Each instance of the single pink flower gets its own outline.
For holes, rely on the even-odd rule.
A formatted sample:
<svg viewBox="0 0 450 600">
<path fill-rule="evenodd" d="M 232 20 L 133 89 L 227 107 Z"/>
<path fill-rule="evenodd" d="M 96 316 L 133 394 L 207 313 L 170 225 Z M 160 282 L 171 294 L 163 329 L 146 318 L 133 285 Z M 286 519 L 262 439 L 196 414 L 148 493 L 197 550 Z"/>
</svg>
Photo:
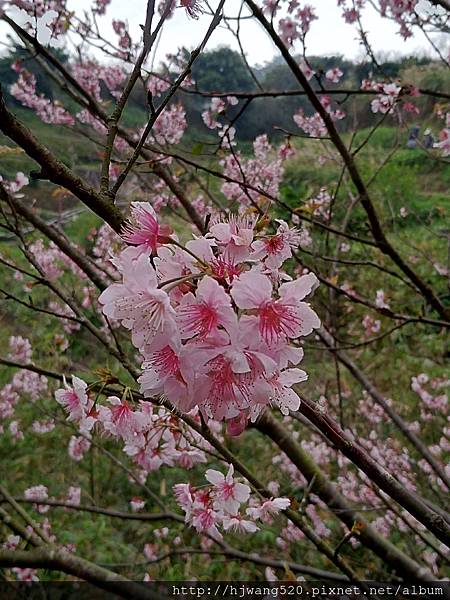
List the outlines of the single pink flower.
<svg viewBox="0 0 450 600">
<path fill-rule="evenodd" d="M 253 519 L 259 519 L 264 522 L 269 523 L 271 522 L 273 517 L 290 506 L 290 500 L 287 498 L 276 498 L 264 501 L 260 506 L 247 508 L 246 513 Z"/>
<path fill-rule="evenodd" d="M 256 240 L 252 245 L 253 252 L 252 259 L 264 259 L 266 266 L 270 269 L 279 269 L 285 261 L 292 257 L 292 250 L 298 248 L 301 238 L 300 232 L 295 228 L 290 228 L 284 221 L 280 220 L 280 224 L 275 235 L 266 237 L 260 240 Z"/>
<path fill-rule="evenodd" d="M 238 217 L 231 215 L 227 221 L 220 221 L 210 227 L 210 232 L 216 240 L 218 245 L 222 248 L 224 258 L 234 263 L 241 262 L 248 259 L 250 255 L 250 247 L 254 238 L 255 217 Z"/>
<path fill-rule="evenodd" d="M 278 406 L 282 414 L 288 415 L 290 411 L 297 411 L 300 405 L 300 398 L 291 386 L 301 382 L 306 381 L 308 377 L 305 371 L 297 368 L 292 368 L 273 375 L 268 381 L 272 388 L 271 401 Z"/>
<path fill-rule="evenodd" d="M 236 320 L 235 314 L 231 306 L 231 300 L 229 296 L 221 286 L 215 280 L 206 275 L 201 281 L 198 286 L 195 296 L 191 293 L 186 294 L 183 298 L 177 310 L 177 322 L 180 328 L 181 339 L 190 338 L 196 335 L 201 339 L 206 337 L 220 326 L 226 328 L 234 325 Z"/>
<path fill-rule="evenodd" d="M 294 281 L 282 284 L 279 289 L 279 300 L 272 298 L 272 284 L 268 277 L 257 271 L 253 270 L 242 274 L 232 287 L 231 294 L 238 307 L 245 310 L 256 311 L 256 315 L 249 316 L 246 320 L 247 324 L 252 324 L 254 329 L 269 346 L 274 345 L 283 339 L 289 338 L 293 339 L 310 334 L 312 330 L 320 326 L 320 320 L 314 311 L 305 303 L 300 301 L 317 286 L 317 278 L 312 274 L 305 275 Z"/>
<path fill-rule="evenodd" d="M 157 334 L 163 332 L 176 332 L 176 327 L 174 318 L 175 313 L 167 293 L 157 287 L 158 283 L 155 269 L 150 263 L 148 256 L 142 253 L 137 259 L 129 252 L 126 256 L 122 253 L 120 266 L 123 273 L 123 283 L 115 283 L 109 286 L 99 297 L 99 301 L 103 306 L 103 311 L 106 316 L 122 321 L 123 325 L 132 331 L 132 341 L 137 348 L 141 348 L 150 343 Z"/>
<path fill-rule="evenodd" d="M 55 399 L 69 414 L 67 421 L 79 421 L 86 417 L 89 410 L 92 405 L 92 401 L 90 401 L 87 392 L 87 384 L 82 380 L 76 376 L 72 376 L 72 381 L 73 387 L 69 386 L 64 378 L 65 388 L 59 389 L 55 391 Z"/>
<path fill-rule="evenodd" d="M 111 396 L 106 399 L 110 406 L 103 406 L 98 409 L 98 419 L 105 430 L 115 436 L 119 436 L 125 439 L 132 438 L 137 434 L 141 432 L 145 421 L 143 415 L 137 411 L 133 411 L 129 404 L 125 401 L 115 396 Z"/>
<path fill-rule="evenodd" d="M 234 515 L 238 512 L 240 504 L 246 502 L 250 496 L 250 486 L 241 483 L 235 482 L 233 477 L 234 467 L 230 464 L 226 477 L 218 471 L 211 469 L 206 470 L 205 478 L 214 486 L 214 507 L 229 514 Z"/>
<path fill-rule="evenodd" d="M 131 205 L 131 220 L 122 227 L 122 239 L 129 244 L 133 245 L 142 246 L 154 254 L 159 246 L 168 241 L 167 239 L 173 232 L 169 226 L 165 225 L 159 225 L 153 208 L 148 202 L 133 202 Z"/>
</svg>

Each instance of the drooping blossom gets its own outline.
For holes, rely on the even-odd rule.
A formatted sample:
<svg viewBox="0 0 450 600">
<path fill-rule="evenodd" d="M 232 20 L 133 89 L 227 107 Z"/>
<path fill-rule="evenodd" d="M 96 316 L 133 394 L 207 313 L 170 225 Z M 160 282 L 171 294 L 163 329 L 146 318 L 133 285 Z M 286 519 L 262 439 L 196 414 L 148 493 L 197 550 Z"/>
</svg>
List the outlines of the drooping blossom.
<svg viewBox="0 0 450 600">
<path fill-rule="evenodd" d="M 129 244 L 144 247 L 142 248 L 155 254 L 158 246 L 169 237 L 172 232 L 171 228 L 167 226 L 160 226 L 157 220 L 155 211 L 149 203 L 143 202 L 133 202 L 131 206 L 131 217 L 128 223 L 122 228 L 122 239 Z"/>
<path fill-rule="evenodd" d="M 184 8 L 189 17 L 196 19 L 203 13 L 203 9 L 199 0 L 180 0 L 180 6 Z"/>
<path fill-rule="evenodd" d="M 131 329 L 133 342 L 139 349 L 146 344 L 159 332 L 170 333 L 176 329 L 175 320 L 175 312 L 170 303 L 170 298 L 164 290 L 158 288 L 157 275 L 146 254 L 141 254 L 136 260 L 134 254 L 126 254 L 126 250 L 122 255 L 123 260 L 119 267 L 123 274 L 123 283 L 114 283 L 105 290 L 99 298 L 104 314 L 114 319 L 121 321 L 126 328 Z"/>
<path fill-rule="evenodd" d="M 287 498 L 275 498 L 267 500 L 256 506 L 250 507 L 246 511 L 249 516 L 254 519 L 259 519 L 263 522 L 270 523 L 277 514 L 283 510 L 287 509 L 290 505 L 290 500 Z"/>
<path fill-rule="evenodd" d="M 300 241 L 300 232 L 294 228 L 289 228 L 288 224 L 284 221 L 280 220 L 276 235 L 266 236 L 265 238 L 256 240 L 252 245 L 254 253 L 251 258 L 258 259 L 264 259 L 265 265 L 270 269 L 279 269 L 285 261 L 292 257 L 292 251 L 298 248 Z"/>
<path fill-rule="evenodd" d="M 67 421 L 80 421 L 87 417 L 89 411 L 92 406 L 92 402 L 89 398 L 87 391 L 87 384 L 81 379 L 73 375 L 72 378 L 72 386 L 69 386 L 65 379 L 64 382 L 65 387 L 55 391 L 55 399 L 69 414 Z"/>
</svg>

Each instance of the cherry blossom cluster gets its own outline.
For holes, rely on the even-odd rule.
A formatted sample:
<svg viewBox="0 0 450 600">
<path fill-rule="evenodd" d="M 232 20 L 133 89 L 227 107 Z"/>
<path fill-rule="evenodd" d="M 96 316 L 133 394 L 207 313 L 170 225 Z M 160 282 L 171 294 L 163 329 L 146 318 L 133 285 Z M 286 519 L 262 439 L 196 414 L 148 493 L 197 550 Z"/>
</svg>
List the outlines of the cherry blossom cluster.
<svg viewBox="0 0 450 600">
<path fill-rule="evenodd" d="M 95 98 L 98 102 L 102 101 L 102 84 L 103 82 L 107 89 L 115 98 L 119 96 L 121 87 L 127 76 L 126 71 L 118 65 L 101 65 L 91 59 L 89 62 L 77 63 L 73 64 L 71 68 L 71 73 L 80 85 Z"/>
<path fill-rule="evenodd" d="M 222 184 L 221 189 L 226 198 L 240 206 L 251 206 L 259 202 L 261 198 L 261 192 L 269 197 L 277 197 L 284 172 L 283 162 L 292 155 L 292 148 L 287 144 L 281 146 L 279 154 L 275 158 L 273 150 L 266 134 L 257 137 L 253 143 L 254 158 L 243 158 L 239 150 L 228 155 L 221 161 L 224 175 L 232 180 Z M 246 187 L 241 184 L 244 183 Z"/>
<path fill-rule="evenodd" d="M 388 472 L 394 474 L 404 487 L 412 492 L 416 491 L 418 465 L 433 485 L 445 492 L 445 486 L 432 470 L 429 464 L 423 459 L 417 462 L 405 446 L 398 443 L 392 436 L 385 439 L 379 434 L 390 424 L 390 419 L 382 407 L 374 402 L 369 394 L 365 393 L 357 405 L 357 411 L 364 419 L 357 424 L 358 431 L 345 429 L 347 436 L 361 444 L 370 456 Z M 286 417 L 283 424 L 292 436 L 323 470 L 332 472 L 338 467 L 337 487 L 342 494 L 356 505 L 375 508 L 380 506 L 381 499 L 369 478 L 361 470 L 356 470 L 350 461 L 340 454 L 319 435 L 312 432 L 307 439 L 301 437 L 292 420 Z M 442 435 L 438 444 L 428 446 L 436 460 L 446 472 L 450 473 L 446 458 L 450 449 L 448 438 L 450 431 L 449 423 L 441 417 L 448 414 L 448 404 L 438 397 L 435 404 L 440 406 L 426 420 L 409 422 L 408 426 L 414 433 L 419 433 L 425 422 L 433 432 L 441 430 Z M 371 521 L 371 525 L 387 538 L 395 531 L 407 532 L 410 524 L 419 532 L 425 532 L 426 528 L 405 510 L 393 512 L 384 507 L 382 513 Z M 304 510 L 317 534 L 326 538 L 332 534 L 327 516 L 329 510 L 315 494 L 308 494 L 308 501 Z M 283 453 L 272 457 L 273 464 L 287 474 L 290 484 L 301 489 L 307 489 L 308 482 L 294 464 Z M 441 389 L 449 385 L 448 379 L 440 378 L 430 379 L 427 375 L 423 374 L 412 378 L 412 386 L 430 403 L 434 402 L 422 388 L 427 384 Z M 415 540 L 421 555 L 435 574 L 439 572 L 439 555 L 435 552 L 430 552 L 423 539 L 416 535 Z M 277 540 L 277 545 L 285 551 L 298 539 L 299 533 L 291 528 L 283 529 Z M 335 395 L 328 400 L 322 395 L 317 404 L 329 413 L 333 413 L 338 408 L 339 400 Z M 442 544 L 439 549 L 444 555 L 449 556 L 449 548 Z M 354 546 L 358 545 L 357 537 L 352 537 L 349 542 Z M 348 403 L 350 395 L 349 391 L 342 390 Z M 387 398 L 387 404 L 392 407 L 392 401 Z"/>
<path fill-rule="evenodd" d="M 93 395 L 84 380 L 72 375 L 72 385 L 66 384 L 55 392 L 55 398 L 68 415 L 67 420 L 76 424 L 81 435 L 71 437 L 68 448 L 69 456 L 76 461 L 82 460 L 86 451 L 90 449 L 90 437 L 94 430 L 112 437 L 124 444 L 123 450 L 131 458 L 145 478 L 148 473 L 158 469 L 164 465 L 189 469 L 197 464 L 206 462 L 205 449 L 209 447 L 200 435 L 186 425 L 163 407 L 154 408 L 150 402 L 144 401 L 135 406 L 123 397 L 109 396 L 104 403 L 94 402 Z M 189 416 L 200 423 L 198 410 L 192 410 Z M 218 425 L 210 421 L 209 426 L 218 431 Z"/>
<path fill-rule="evenodd" d="M 9 344 L 10 348 L 9 357 L 12 360 L 16 362 L 20 362 L 25 364 L 31 362 L 32 354 L 32 350 L 30 342 L 28 338 L 24 338 L 21 336 L 11 336 L 9 340 Z"/>
<path fill-rule="evenodd" d="M 187 126 L 185 115 L 185 112 L 181 104 L 174 104 L 164 110 L 157 119 L 149 137 L 160 145 L 174 144 L 178 144 L 183 136 L 185 130 Z"/>
<path fill-rule="evenodd" d="M 42 94 L 36 93 L 36 79 L 34 75 L 16 63 L 16 69 L 19 74 L 17 82 L 10 87 L 10 93 L 25 106 L 35 111 L 37 115 L 43 122 L 56 125 L 74 125 L 74 119 L 58 101 L 51 101 Z"/>
<path fill-rule="evenodd" d="M 381 16 L 395 21 L 399 26 L 399 33 L 405 39 L 412 37 L 412 25 L 420 25 L 422 20 L 417 9 L 419 4 L 419 0 L 378 0 L 370 4 L 380 13 Z M 338 5 L 342 8 L 342 14 L 346 22 L 351 24 L 357 21 L 362 15 L 362 11 L 368 3 L 364 0 L 350 1 L 352 0 L 337 0 Z M 423 23 L 427 20 L 425 13 L 423 16 Z"/>
<path fill-rule="evenodd" d="M 26 567 L 22 568 L 18 567 L 13 567 L 11 570 L 14 575 L 18 581 L 31 582 L 35 582 L 39 581 L 38 570 L 36 569 Z M 19 548 L 21 543 L 22 539 L 19 535 L 11 535 L 13 534 L 7 536 L 1 547 L 6 550 L 15 550 Z"/>
<path fill-rule="evenodd" d="M 36 91 L 36 77 L 20 65 L 17 61 L 12 67 L 19 73 L 18 79 L 10 88 L 11 94 L 25 106 L 32 109 L 43 122 L 56 125 L 65 125 L 72 126 L 76 123 L 74 118 L 61 104 L 58 100 L 52 101 Z M 81 86 L 95 98 L 98 102 L 102 102 L 101 91 L 103 83 L 113 97 L 118 97 L 121 86 L 126 76 L 126 72 L 120 67 L 116 65 L 102 66 L 93 61 L 83 64 L 72 64 L 71 73 Z M 100 135 L 105 135 L 107 130 L 104 124 L 84 108 L 75 115 L 80 122 L 92 126 Z M 124 150 L 129 148 L 125 141 L 118 137 L 115 142 L 117 148 Z"/>
<path fill-rule="evenodd" d="M 52 242 L 50 242 L 46 246 L 41 239 L 39 239 L 29 245 L 29 249 L 36 259 L 45 275 L 50 280 L 58 280 L 62 275 L 65 268 L 73 269 L 74 274 L 83 280 L 86 276 L 77 265 Z"/>
<path fill-rule="evenodd" d="M 278 32 L 280 37 L 287 46 L 291 46 L 298 40 L 303 40 L 310 29 L 311 24 L 317 17 L 313 6 L 306 4 L 302 7 L 297 0 L 290 0 L 287 6 L 287 15 L 279 20 L 278 25 Z M 274 16 L 278 8 L 281 3 L 273 2 L 273 0 L 266 0 L 264 4 L 264 10 Z"/>
<path fill-rule="evenodd" d="M 126 23 L 120 20 L 114 20 L 113 18 L 112 24 L 114 31 L 119 37 L 119 45 L 121 48 L 126 50 L 130 48 L 131 44 L 131 38 L 128 32 Z"/>
<path fill-rule="evenodd" d="M 375 99 L 371 103 L 371 109 L 373 113 L 379 113 L 384 114 L 392 112 L 396 104 L 401 89 L 402 88 L 395 83 L 387 83 L 389 84 L 373 82 L 369 80 L 363 80 L 361 88 L 367 90 L 374 90 L 379 93 Z"/>
<path fill-rule="evenodd" d="M 310 116 L 305 116 L 304 109 L 300 109 L 293 117 L 294 121 L 300 129 L 310 136 L 319 138 L 327 136 L 327 128 L 320 114 L 317 112 Z M 330 96 L 323 96 L 319 99 L 321 103 L 326 110 L 333 121 L 342 120 L 347 115 L 339 108 L 334 110 L 332 107 L 332 102 Z"/>
<path fill-rule="evenodd" d="M 46 377 L 29 370 L 24 369 L 16 372 L 13 376 L 11 380 L 0 388 L 0 435 L 8 431 L 13 441 L 18 441 L 22 440 L 24 436 L 21 423 L 16 414 L 16 406 L 19 402 L 21 398 L 26 398 L 34 403 L 46 393 L 48 388 L 48 381 Z M 32 362 L 32 348 L 29 340 L 21 336 L 11 336 L 9 339 L 9 349 L 8 358 L 13 362 L 27 364 Z"/>
<path fill-rule="evenodd" d="M 264 234 L 258 231 L 258 222 L 252 217 L 234 217 L 214 222 L 206 235 L 191 240 L 182 248 L 169 227 L 158 224 L 155 213 L 148 203 L 133 203 L 131 218 L 123 233 L 123 239 L 130 245 L 113 260 L 123 282 L 111 284 L 99 297 L 104 314 L 130 330 L 132 342 L 142 355 L 141 391 L 148 397 L 161 395 L 184 413 L 198 407 L 205 418 L 229 421 L 229 432 L 238 433 L 244 429 L 248 418 L 254 420 L 267 405 L 276 404 L 284 414 L 299 407 L 300 399 L 291 386 L 307 379 L 306 373 L 296 367 L 304 355 L 300 346 L 291 344 L 320 326 L 319 318 L 304 300 L 319 284 L 312 272 L 293 280 L 280 269 L 299 244 L 299 232 L 281 221 L 275 234 Z"/>
<path fill-rule="evenodd" d="M 93 4 L 92 11 L 97 14 L 101 15 L 105 14 L 108 6 L 111 2 L 111 0 L 95 0 Z"/>
<path fill-rule="evenodd" d="M 24 498 L 37 501 L 32 504 L 32 508 L 40 514 L 45 514 L 51 509 L 50 505 L 39 503 L 39 501 L 53 500 L 56 498 L 49 498 L 48 492 L 48 488 L 41 484 L 27 488 L 24 492 Z M 39 581 L 38 570 L 30 568 L 17 568 L 10 569 L 18 581 L 36 582 Z M 61 498 L 62 501 L 72 506 L 79 506 L 81 497 L 81 488 L 70 486 L 65 497 Z M 21 537 L 17 535 L 8 535 L 1 547 L 8 550 L 15 550 L 19 548 L 23 541 Z M 57 541 L 56 537 L 52 531 L 52 525 L 46 516 L 39 524 L 39 528 L 49 539 L 53 544 Z M 76 548 L 75 544 L 65 544 L 61 547 L 67 552 L 75 552 Z M 29 535 L 36 535 L 34 529 L 28 524 L 25 529 Z"/>
<path fill-rule="evenodd" d="M 91 253 L 99 267 L 113 278 L 116 278 L 117 274 L 117 270 L 112 263 L 110 259 L 111 252 L 118 251 L 121 247 L 122 241 L 115 231 L 107 224 L 103 223 L 98 229 L 92 229 L 88 235 L 88 240 L 93 243 Z"/>
<path fill-rule="evenodd" d="M 23 194 L 18 193 L 21 189 L 29 184 L 29 179 L 22 171 L 17 172 L 14 180 L 3 180 L 2 176 L 0 176 L 0 182 L 10 194 L 14 195 L 14 197 L 19 198 L 23 197 Z"/>
<path fill-rule="evenodd" d="M 219 129 L 219 136 L 221 131 L 226 130 L 227 126 L 219 121 L 218 117 L 224 114 L 229 106 L 234 106 L 238 104 L 238 99 L 233 96 L 228 96 L 224 98 L 217 97 L 212 98 L 209 108 L 202 113 L 202 118 L 206 126 L 210 129 Z"/>
<path fill-rule="evenodd" d="M 421 419 L 424 421 L 429 421 L 434 418 L 436 414 L 440 414 L 444 417 L 448 415 L 449 405 L 447 393 L 440 391 L 450 387 L 450 379 L 435 378 L 431 379 L 427 374 L 422 373 L 411 378 L 411 388 L 419 397 L 422 403 L 421 408 Z M 434 389 L 439 393 L 433 394 Z"/>
<path fill-rule="evenodd" d="M 171 83 L 161 76 L 156 75 L 152 74 L 148 78 L 146 84 L 147 90 L 154 96 L 159 96 L 170 88 Z"/>
<path fill-rule="evenodd" d="M 302 208 L 307 212 L 316 217 L 322 218 L 325 220 L 329 220 L 331 216 L 330 210 L 330 206 L 332 201 L 332 197 L 329 191 L 326 187 L 322 187 L 316 195 L 308 199 L 304 204 Z"/>
<path fill-rule="evenodd" d="M 362 320 L 362 323 L 364 330 L 365 337 L 369 337 L 380 332 L 381 325 L 381 321 L 377 319 L 374 319 L 371 315 L 365 314 Z"/>
<path fill-rule="evenodd" d="M 182 483 L 174 485 L 173 490 L 178 503 L 185 513 L 185 521 L 195 528 L 198 532 L 206 534 L 215 539 L 222 539 L 219 527 L 226 531 L 233 531 L 241 533 L 255 533 L 259 528 L 254 521 L 270 523 L 277 514 L 290 506 L 290 500 L 286 498 L 274 498 L 266 500 L 258 500 L 250 498 L 251 490 L 249 486 L 234 479 L 234 467 L 230 464 L 226 475 L 214 469 L 209 469 L 204 473 L 209 485 L 198 488 Z M 244 513 L 240 506 L 249 503 Z"/>
</svg>

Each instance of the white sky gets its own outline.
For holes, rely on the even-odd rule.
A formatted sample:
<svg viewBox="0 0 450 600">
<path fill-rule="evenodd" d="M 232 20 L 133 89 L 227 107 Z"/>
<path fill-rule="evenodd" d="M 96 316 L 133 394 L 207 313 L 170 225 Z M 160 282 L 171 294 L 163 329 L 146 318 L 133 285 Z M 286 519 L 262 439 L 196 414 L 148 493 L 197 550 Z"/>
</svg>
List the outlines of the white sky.
<svg viewBox="0 0 450 600">
<path fill-rule="evenodd" d="M 319 19 L 312 23 L 307 39 L 307 55 L 342 54 L 349 58 L 362 58 L 364 54 L 354 26 L 346 24 L 341 16 L 341 10 L 337 5 L 337 0 L 306 0 L 300 4 L 308 3 L 314 6 Z M 406 41 L 398 34 L 398 25 L 382 18 L 370 6 L 364 10 L 362 22 L 376 54 L 394 53 L 399 54 L 422 54 L 430 48 L 421 31 Z M 184 45 L 190 49 L 200 42 L 209 25 L 210 17 L 203 15 L 197 21 L 188 18 L 184 10 L 180 7 L 165 25 L 157 50 L 156 63 L 168 53 L 175 53 L 178 48 Z M 98 19 L 103 35 L 108 38 L 117 39 L 112 33 L 111 18 L 127 21 L 133 38 L 138 40 L 141 33 L 139 26 L 145 19 L 146 0 L 112 0 L 106 16 Z M 261 65 L 273 58 L 278 53 L 266 34 L 254 20 L 244 20 L 241 25 L 241 40 L 250 65 Z M 232 34 L 222 24 L 213 34 L 206 48 L 212 48 L 222 45 L 227 45 L 237 49 L 237 44 Z M 225 15 L 232 16 L 237 15 L 241 4 L 241 0 L 225 0 Z M 68 7 L 78 13 L 91 6 L 91 0 L 69 0 Z M 0 26 L 0 39 L 5 35 L 6 25 Z M 428 4 L 427 0 L 420 0 L 425 8 Z M 437 42 L 443 46 L 442 39 Z M 217 3 L 212 1 L 213 6 Z"/>
</svg>

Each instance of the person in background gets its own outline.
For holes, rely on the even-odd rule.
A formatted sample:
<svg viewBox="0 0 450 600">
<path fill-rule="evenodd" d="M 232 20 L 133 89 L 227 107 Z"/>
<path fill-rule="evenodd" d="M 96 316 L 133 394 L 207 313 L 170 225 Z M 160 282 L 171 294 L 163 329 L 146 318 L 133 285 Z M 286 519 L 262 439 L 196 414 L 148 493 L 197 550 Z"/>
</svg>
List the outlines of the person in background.
<svg viewBox="0 0 450 600">
<path fill-rule="evenodd" d="M 420 129 L 419 125 L 414 125 L 410 130 L 407 142 L 407 148 L 412 149 L 416 148 L 418 140 Z"/>
<path fill-rule="evenodd" d="M 423 141 L 423 145 L 425 149 L 432 149 L 434 145 L 434 137 L 430 128 L 427 128 L 424 133 Z"/>
</svg>

